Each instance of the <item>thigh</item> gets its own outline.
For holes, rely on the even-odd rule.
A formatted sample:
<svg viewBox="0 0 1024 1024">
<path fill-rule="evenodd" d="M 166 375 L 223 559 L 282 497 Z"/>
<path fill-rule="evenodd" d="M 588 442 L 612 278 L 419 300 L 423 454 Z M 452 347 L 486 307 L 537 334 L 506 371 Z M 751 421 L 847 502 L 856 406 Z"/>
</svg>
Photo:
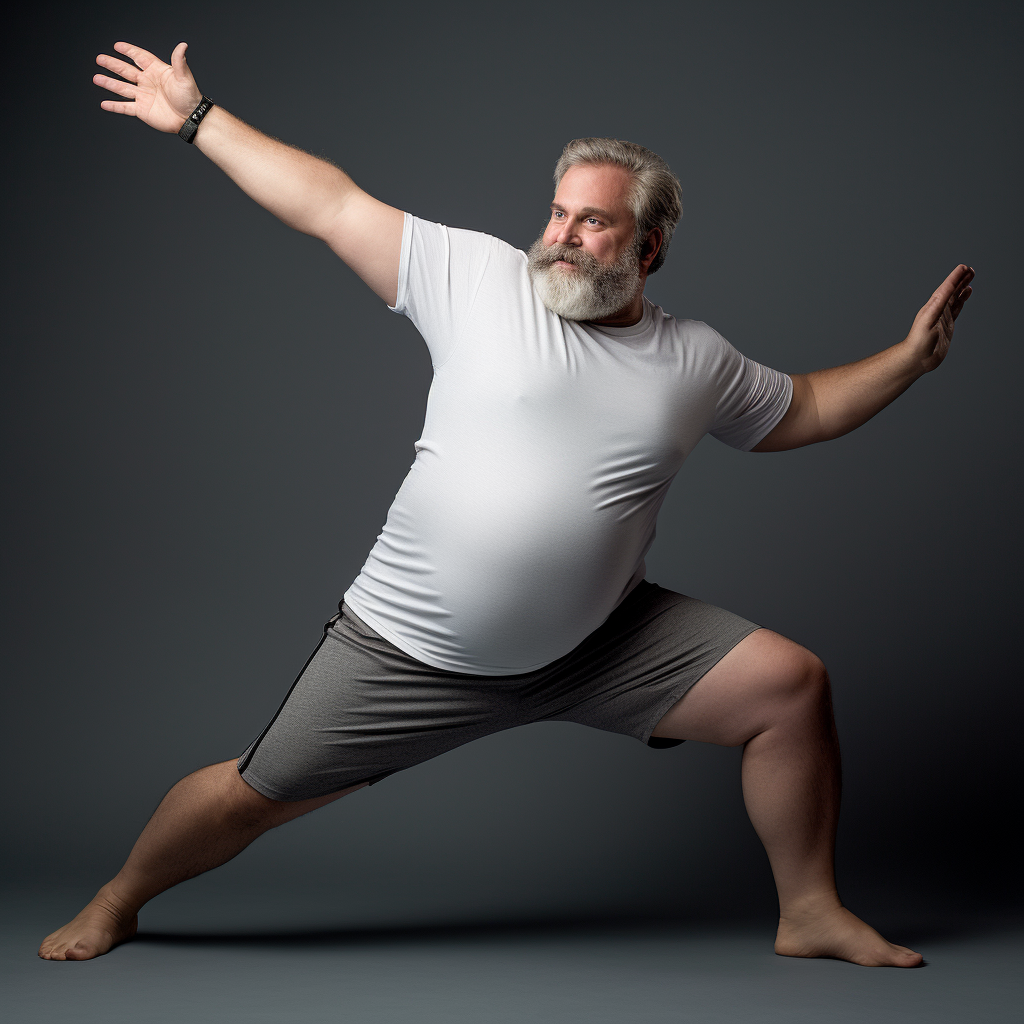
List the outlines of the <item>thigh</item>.
<svg viewBox="0 0 1024 1024">
<path fill-rule="evenodd" d="M 552 678 L 543 681 L 540 689 L 547 707 L 541 717 L 551 720 L 564 720 L 629 735 L 653 747 L 671 746 L 683 740 L 653 731 L 665 714 L 687 691 L 748 635 L 760 630 L 758 624 L 716 606 L 643 580 L 597 631 L 566 658 L 552 666 Z"/>
<path fill-rule="evenodd" d="M 362 634 L 347 616 L 326 626 L 324 636 L 299 675 L 274 718 L 238 761 L 238 770 L 244 782 L 269 800 L 295 802 L 313 800 L 376 781 L 508 725 L 498 694 L 482 677 L 449 675 L 414 660 L 376 634 Z"/>
<path fill-rule="evenodd" d="M 730 746 L 741 745 L 777 721 L 781 709 L 789 707 L 809 689 L 808 684 L 824 676 L 824 666 L 812 652 L 776 632 L 762 627 L 751 633 L 738 643 L 665 713 L 652 733 L 656 737 L 694 740 Z"/>
</svg>

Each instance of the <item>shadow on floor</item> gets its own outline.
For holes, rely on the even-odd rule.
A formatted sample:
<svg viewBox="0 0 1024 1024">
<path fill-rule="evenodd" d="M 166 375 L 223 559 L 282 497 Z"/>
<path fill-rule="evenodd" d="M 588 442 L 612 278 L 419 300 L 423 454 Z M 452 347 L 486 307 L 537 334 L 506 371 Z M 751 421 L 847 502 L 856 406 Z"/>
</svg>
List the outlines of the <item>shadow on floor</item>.
<svg viewBox="0 0 1024 1024">
<path fill-rule="evenodd" d="M 656 933 L 665 931 L 721 929 L 724 922 L 709 919 L 695 920 L 631 914 L 569 917 L 439 924 L 433 923 L 356 928 L 329 928 L 223 932 L 161 932 L 140 930 L 134 941 L 179 945 L 299 946 L 310 945 L 331 945 L 340 946 L 413 942 L 527 939 L 542 937 L 577 938 L 593 935 L 607 937 L 616 932 Z M 763 924 L 730 922 L 738 930 L 760 934 L 766 931 Z"/>
<path fill-rule="evenodd" d="M 661 915 L 607 914 L 603 915 L 437 924 L 431 923 L 353 928 L 277 929 L 223 932 L 177 932 L 140 930 L 134 941 L 180 946 L 229 945 L 244 947 L 358 946 L 443 941 L 480 941 L 535 940 L 539 938 L 577 939 L 591 936 L 609 938 L 615 933 L 634 933 L 654 937 L 668 932 L 691 935 L 732 933 L 770 942 L 773 937 L 774 921 L 716 917 L 709 914 L 682 917 Z M 993 937 L 1005 932 L 1020 932 L 1022 914 L 965 913 L 959 912 L 944 918 L 919 915 L 901 915 L 873 923 L 893 941 L 913 947 L 936 942 Z"/>
</svg>

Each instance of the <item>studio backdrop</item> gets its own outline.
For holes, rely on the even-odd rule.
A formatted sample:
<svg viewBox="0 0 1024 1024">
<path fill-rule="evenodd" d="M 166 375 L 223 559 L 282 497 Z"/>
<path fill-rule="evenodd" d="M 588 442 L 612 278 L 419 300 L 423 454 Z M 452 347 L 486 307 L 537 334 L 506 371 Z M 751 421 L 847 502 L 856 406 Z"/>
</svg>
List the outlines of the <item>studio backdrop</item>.
<svg viewBox="0 0 1024 1024">
<path fill-rule="evenodd" d="M 193 146 L 101 109 L 94 57 L 126 39 L 167 58 L 180 39 L 202 90 L 262 131 L 337 162 L 377 198 L 431 220 L 488 232 L 526 249 L 546 221 L 553 165 L 568 139 L 593 135 L 633 139 L 664 156 L 683 183 L 684 218 L 648 296 L 675 316 L 707 321 L 749 357 L 792 374 L 854 361 L 902 340 L 922 303 L 960 261 L 978 273 L 946 362 L 858 431 L 823 445 L 777 454 L 743 454 L 706 437 L 684 465 L 663 508 L 646 578 L 759 621 L 816 652 L 830 669 L 846 770 L 838 859 L 842 894 L 885 906 L 941 898 L 944 906 L 1002 900 L 1015 882 L 1004 827 L 1017 771 L 1020 199 L 1020 11 L 1016 5 L 751 3 L 543 4 L 514 5 L 301 3 L 55 4 L 23 17 L 9 83 L 5 372 L 5 737 L 8 880 L 20 885 L 109 878 L 166 788 L 195 768 L 240 754 L 273 714 L 373 544 L 414 454 L 432 374 L 425 346 L 409 322 L 390 312 L 322 243 L 289 230 L 247 198 Z M 250 908 L 272 898 L 341 923 L 587 913 L 691 913 L 715 906 L 771 916 L 774 894 L 766 859 L 741 807 L 738 751 L 695 744 L 654 751 L 626 737 L 553 722 L 495 735 L 408 770 L 267 836 L 233 863 L 181 890 L 212 895 L 235 887 Z"/>
</svg>

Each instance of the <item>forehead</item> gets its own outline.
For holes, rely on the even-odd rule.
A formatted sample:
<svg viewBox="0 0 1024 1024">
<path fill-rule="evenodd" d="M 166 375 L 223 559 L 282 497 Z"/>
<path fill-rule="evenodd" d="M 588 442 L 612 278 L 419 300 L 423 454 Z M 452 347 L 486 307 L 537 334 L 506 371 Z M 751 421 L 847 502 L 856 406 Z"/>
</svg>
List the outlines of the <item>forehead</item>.
<svg viewBox="0 0 1024 1024">
<path fill-rule="evenodd" d="M 568 210 L 590 206 L 603 208 L 621 217 L 631 217 L 632 213 L 628 201 L 631 181 L 629 173 L 622 167 L 607 164 L 597 165 L 584 164 L 570 167 L 559 182 L 554 201 Z"/>
</svg>

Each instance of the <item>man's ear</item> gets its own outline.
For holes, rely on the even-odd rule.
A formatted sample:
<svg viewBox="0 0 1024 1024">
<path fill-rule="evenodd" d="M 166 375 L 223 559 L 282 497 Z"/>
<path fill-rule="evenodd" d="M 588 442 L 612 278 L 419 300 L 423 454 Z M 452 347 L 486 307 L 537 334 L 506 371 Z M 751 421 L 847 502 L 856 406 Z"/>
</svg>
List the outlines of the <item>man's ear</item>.
<svg viewBox="0 0 1024 1024">
<path fill-rule="evenodd" d="M 663 234 L 659 228 L 652 228 L 648 234 L 642 248 L 640 258 L 641 270 L 645 272 L 649 269 L 650 265 L 660 250 L 663 239 Z"/>
</svg>

